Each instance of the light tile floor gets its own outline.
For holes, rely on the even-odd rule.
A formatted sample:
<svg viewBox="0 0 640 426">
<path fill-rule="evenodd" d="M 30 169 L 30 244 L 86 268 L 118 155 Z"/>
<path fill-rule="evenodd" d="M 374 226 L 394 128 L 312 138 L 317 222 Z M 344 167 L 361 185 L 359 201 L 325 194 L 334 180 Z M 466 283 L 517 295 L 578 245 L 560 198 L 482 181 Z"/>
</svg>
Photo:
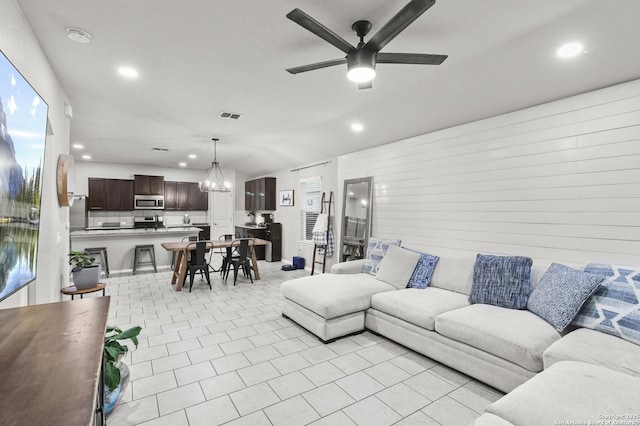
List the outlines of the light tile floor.
<svg viewBox="0 0 640 426">
<path fill-rule="evenodd" d="M 111 296 L 110 323 L 124 329 L 138 324 L 143 327 L 138 348 L 133 350 L 124 358 L 131 371 L 131 380 L 120 404 L 108 420 L 109 426 L 148 425 L 192 426 L 225 424 L 230 426 L 255 425 L 467 425 L 480 415 L 485 406 L 501 397 L 500 392 L 377 335 L 367 332 L 324 345 L 317 338 L 281 316 L 280 286 L 283 281 L 305 275 L 304 271 L 280 271 L 281 264 L 260 262 L 262 279 L 253 283 L 239 277 L 236 287 L 213 274 L 212 289 L 197 278 L 192 292 L 171 290 L 169 272 L 154 273 L 108 278 L 107 293 Z"/>
</svg>

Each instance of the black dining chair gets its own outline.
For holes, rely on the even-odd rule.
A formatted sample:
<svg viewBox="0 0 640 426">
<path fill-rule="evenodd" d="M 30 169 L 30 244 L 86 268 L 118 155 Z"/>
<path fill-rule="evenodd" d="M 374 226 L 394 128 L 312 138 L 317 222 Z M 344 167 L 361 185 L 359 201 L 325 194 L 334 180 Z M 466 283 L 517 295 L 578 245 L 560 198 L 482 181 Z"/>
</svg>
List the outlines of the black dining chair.
<svg viewBox="0 0 640 426">
<path fill-rule="evenodd" d="M 207 241 L 196 241 L 188 244 L 186 248 L 191 256 L 187 263 L 187 270 L 190 280 L 189 292 L 191 292 L 196 272 L 200 272 L 201 276 L 204 275 L 209 286 L 212 290 L 210 279 L 209 270 L 209 264 L 206 259 Z M 185 278 L 186 280 L 186 273 Z"/>
<path fill-rule="evenodd" d="M 253 284 L 251 259 L 249 257 L 249 249 L 250 245 L 253 245 L 253 239 L 249 239 L 243 238 L 244 239 L 233 240 L 232 245 L 238 244 L 237 249 L 237 254 L 232 255 L 227 261 L 227 264 L 224 276 L 225 282 L 227 279 L 231 268 L 233 265 L 234 273 L 234 287 L 236 284 L 239 268 L 243 270 L 245 276 L 248 276 Z"/>
<path fill-rule="evenodd" d="M 197 236 L 190 236 L 188 237 L 183 237 L 181 241 L 184 242 L 188 241 L 191 242 L 199 240 Z M 174 270 L 177 253 L 176 251 L 173 251 L 172 255 L 171 268 Z"/>
<path fill-rule="evenodd" d="M 231 246 L 223 248 L 220 248 L 219 254 L 221 255 L 222 259 L 222 265 L 220 269 L 221 276 L 225 274 L 228 262 L 228 259 L 231 259 L 233 255 L 233 248 Z M 224 234 L 219 236 L 219 241 L 232 241 L 234 236 L 231 234 Z"/>
</svg>

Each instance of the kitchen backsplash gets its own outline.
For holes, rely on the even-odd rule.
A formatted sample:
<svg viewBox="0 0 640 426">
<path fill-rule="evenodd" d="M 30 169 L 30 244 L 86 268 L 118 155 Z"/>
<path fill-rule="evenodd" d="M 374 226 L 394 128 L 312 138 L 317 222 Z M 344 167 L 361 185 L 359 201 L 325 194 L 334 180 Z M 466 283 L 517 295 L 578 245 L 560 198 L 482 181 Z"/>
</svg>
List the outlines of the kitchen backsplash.
<svg viewBox="0 0 640 426">
<path fill-rule="evenodd" d="M 133 226 L 133 216 L 154 216 L 156 215 L 164 217 L 164 226 L 182 226 L 185 212 L 181 211 L 139 210 L 120 212 L 115 211 L 109 212 L 88 212 L 87 227 L 97 227 L 102 226 L 103 222 L 120 222 L 120 226 Z M 208 223 L 207 211 L 188 211 L 191 224 L 198 223 Z"/>
</svg>

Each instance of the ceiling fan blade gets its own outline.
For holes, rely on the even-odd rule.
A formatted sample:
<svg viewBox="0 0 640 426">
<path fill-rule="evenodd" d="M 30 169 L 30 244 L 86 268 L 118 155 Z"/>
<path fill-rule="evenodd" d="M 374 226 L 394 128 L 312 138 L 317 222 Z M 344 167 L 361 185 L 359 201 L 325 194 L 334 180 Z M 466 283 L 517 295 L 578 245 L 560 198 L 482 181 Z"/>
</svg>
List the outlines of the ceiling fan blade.
<svg viewBox="0 0 640 426">
<path fill-rule="evenodd" d="M 388 22 L 368 41 L 364 47 L 376 52 L 380 50 L 386 45 L 402 31 L 432 6 L 435 4 L 435 0 L 412 0 L 402 9 Z"/>
<path fill-rule="evenodd" d="M 341 58 L 343 59 L 331 60 L 317 63 L 291 68 L 286 69 L 289 73 L 294 74 L 329 67 L 344 64 L 347 62 L 346 58 Z"/>
<path fill-rule="evenodd" d="M 360 90 L 364 89 L 368 89 L 372 88 L 372 81 L 368 81 L 370 82 L 360 83 L 359 82 L 358 87 Z"/>
<path fill-rule="evenodd" d="M 381 52 L 377 54 L 376 63 L 401 64 L 415 64 L 436 65 L 440 65 L 448 57 L 447 55 L 427 54 L 403 53 L 383 53 Z"/>
<path fill-rule="evenodd" d="M 286 17 L 336 47 L 345 53 L 355 49 L 351 44 L 304 12 L 296 8 L 287 14 Z"/>
</svg>

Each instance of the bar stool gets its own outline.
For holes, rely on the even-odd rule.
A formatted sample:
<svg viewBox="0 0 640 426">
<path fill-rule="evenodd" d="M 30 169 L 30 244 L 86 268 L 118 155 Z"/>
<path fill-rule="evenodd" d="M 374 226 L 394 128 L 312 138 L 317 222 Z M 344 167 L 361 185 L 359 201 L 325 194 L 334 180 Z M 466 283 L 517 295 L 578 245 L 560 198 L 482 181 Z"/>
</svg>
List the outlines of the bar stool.
<svg viewBox="0 0 640 426">
<path fill-rule="evenodd" d="M 137 267 L 141 265 L 152 265 L 154 269 L 154 272 L 157 272 L 155 256 L 154 245 L 150 244 L 151 245 L 136 245 L 135 248 L 134 259 L 133 274 L 136 275 Z M 143 253 L 148 253 L 150 257 L 151 261 L 142 262 L 141 259 Z"/>
<path fill-rule="evenodd" d="M 104 271 L 107 278 L 110 276 L 108 261 L 107 252 L 107 247 L 94 247 L 90 248 L 83 249 L 87 255 L 97 256 L 98 254 L 100 257 L 100 262 L 99 262 L 102 266 Z"/>
</svg>

